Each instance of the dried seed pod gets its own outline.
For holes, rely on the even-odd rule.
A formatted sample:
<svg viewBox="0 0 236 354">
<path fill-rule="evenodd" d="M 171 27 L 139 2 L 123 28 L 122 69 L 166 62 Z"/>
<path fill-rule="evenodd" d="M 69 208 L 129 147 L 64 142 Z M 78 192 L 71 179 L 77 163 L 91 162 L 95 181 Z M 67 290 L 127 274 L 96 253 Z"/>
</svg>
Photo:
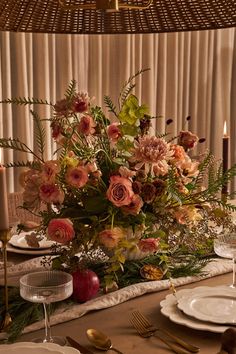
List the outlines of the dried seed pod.
<svg viewBox="0 0 236 354">
<path fill-rule="evenodd" d="M 153 280 L 161 280 L 163 277 L 164 273 L 162 269 L 156 266 L 149 264 L 142 266 L 142 268 L 140 270 L 140 274 L 144 279 Z"/>
</svg>

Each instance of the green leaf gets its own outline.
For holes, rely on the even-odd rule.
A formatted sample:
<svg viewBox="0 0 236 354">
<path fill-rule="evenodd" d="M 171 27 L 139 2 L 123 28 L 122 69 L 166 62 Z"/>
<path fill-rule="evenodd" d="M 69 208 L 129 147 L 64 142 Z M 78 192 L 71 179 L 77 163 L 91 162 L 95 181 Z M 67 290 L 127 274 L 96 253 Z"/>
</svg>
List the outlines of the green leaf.
<svg viewBox="0 0 236 354">
<path fill-rule="evenodd" d="M 86 211 L 90 213 L 100 214 L 106 210 L 107 208 L 108 201 L 102 196 L 94 196 L 92 197 L 87 197 L 84 201 L 84 206 Z"/>
</svg>

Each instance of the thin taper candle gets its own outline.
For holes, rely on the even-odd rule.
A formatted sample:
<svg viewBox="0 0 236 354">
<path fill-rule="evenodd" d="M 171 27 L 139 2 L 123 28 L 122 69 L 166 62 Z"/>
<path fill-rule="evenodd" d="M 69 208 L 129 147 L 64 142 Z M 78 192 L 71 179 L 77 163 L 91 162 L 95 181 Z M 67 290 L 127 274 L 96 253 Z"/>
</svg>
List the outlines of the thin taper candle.
<svg viewBox="0 0 236 354">
<path fill-rule="evenodd" d="M 229 137 L 227 134 L 227 129 L 226 122 L 225 120 L 224 126 L 223 143 L 222 161 L 223 167 L 223 174 L 228 170 L 228 166 L 229 148 Z M 222 194 L 225 195 L 228 193 L 228 183 L 225 183 L 222 188 Z"/>
<path fill-rule="evenodd" d="M 0 230 L 8 230 L 9 228 L 9 224 L 8 205 L 8 196 L 7 192 L 6 175 L 6 169 L 2 164 L 2 158 L 1 154 L 2 152 L 0 149 Z"/>
</svg>

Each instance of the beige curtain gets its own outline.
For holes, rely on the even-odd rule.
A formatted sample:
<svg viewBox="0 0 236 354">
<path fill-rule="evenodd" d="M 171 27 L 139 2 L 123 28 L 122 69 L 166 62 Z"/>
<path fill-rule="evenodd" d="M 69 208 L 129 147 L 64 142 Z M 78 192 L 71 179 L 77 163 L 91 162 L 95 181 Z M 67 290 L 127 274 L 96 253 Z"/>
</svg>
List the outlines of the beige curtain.
<svg viewBox="0 0 236 354">
<path fill-rule="evenodd" d="M 156 129 L 162 133 L 166 130 L 166 120 L 171 117 L 174 123 L 167 127 L 168 134 L 176 135 L 180 129 L 189 129 L 206 138 L 206 142 L 199 147 L 198 153 L 208 148 L 220 159 L 222 155 L 223 124 L 225 120 L 230 134 L 231 152 L 230 164 L 236 163 L 236 98 L 236 33 L 234 28 L 223 30 L 179 33 L 136 35 L 58 35 L 11 33 L 0 33 L 1 52 L 0 61 L 0 98 L 15 97 L 32 97 L 43 98 L 53 102 L 63 97 L 64 92 L 72 78 L 77 79 L 79 90 L 87 90 L 91 96 L 95 96 L 95 103 L 102 106 L 104 94 L 110 95 L 115 104 L 123 82 L 142 68 L 151 68 L 137 79 L 134 93 L 144 102 L 150 106 L 150 112 L 153 116 L 162 115 L 155 123 Z M 34 149 L 33 128 L 32 119 L 27 108 L 0 104 L 0 136 L 18 138 Z M 4 162 L 23 161 L 26 157 L 12 151 L 4 151 Z M 9 178 L 9 192 L 19 188 L 18 179 L 19 173 L 9 170 L 8 174 Z M 53 147 L 48 122 L 45 122 L 47 133 L 47 157 L 51 158 Z M 39 114 L 46 119 L 50 116 L 50 111 L 42 106 L 37 108 Z M 185 118 L 190 115 L 191 119 L 188 123 Z"/>
</svg>

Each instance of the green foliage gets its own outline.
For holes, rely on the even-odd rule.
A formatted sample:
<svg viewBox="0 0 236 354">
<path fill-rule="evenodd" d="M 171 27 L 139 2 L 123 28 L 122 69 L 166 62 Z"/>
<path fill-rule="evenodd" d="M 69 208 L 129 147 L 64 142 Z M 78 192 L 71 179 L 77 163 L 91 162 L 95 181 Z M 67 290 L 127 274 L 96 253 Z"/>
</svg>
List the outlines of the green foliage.
<svg viewBox="0 0 236 354">
<path fill-rule="evenodd" d="M 38 114 L 32 110 L 30 111 L 33 117 L 34 123 L 34 136 L 37 146 L 39 152 L 41 156 L 41 159 L 43 162 L 44 158 L 45 142 L 46 132 L 43 126 L 40 118 Z"/>
<path fill-rule="evenodd" d="M 46 100 L 35 98 L 17 97 L 15 98 L 7 99 L 0 101 L 0 103 L 12 104 L 21 105 L 31 105 L 35 104 L 50 105 L 50 106 L 53 104 Z"/>
<path fill-rule="evenodd" d="M 119 114 L 119 118 L 122 123 L 127 123 L 131 125 L 135 125 L 139 119 L 140 120 L 144 115 L 144 114 L 148 114 L 148 106 L 144 105 L 139 106 L 138 98 L 134 95 L 130 94 L 123 104 L 121 110 Z"/>
<path fill-rule="evenodd" d="M 131 92 L 135 88 L 136 84 L 132 83 L 132 82 L 136 77 L 149 70 L 151 69 L 149 68 L 145 69 L 142 69 L 137 72 L 128 79 L 124 84 L 121 90 L 119 97 L 119 107 L 121 108 Z"/>
<path fill-rule="evenodd" d="M 113 103 L 110 97 L 111 96 L 106 96 L 108 95 L 104 96 L 104 102 L 110 113 L 111 111 L 116 117 L 118 116 L 116 111 L 116 107 Z"/>
<path fill-rule="evenodd" d="M 65 96 L 70 102 L 71 98 L 73 98 L 76 93 L 76 80 L 72 79 L 67 89 L 66 90 Z"/>
</svg>

